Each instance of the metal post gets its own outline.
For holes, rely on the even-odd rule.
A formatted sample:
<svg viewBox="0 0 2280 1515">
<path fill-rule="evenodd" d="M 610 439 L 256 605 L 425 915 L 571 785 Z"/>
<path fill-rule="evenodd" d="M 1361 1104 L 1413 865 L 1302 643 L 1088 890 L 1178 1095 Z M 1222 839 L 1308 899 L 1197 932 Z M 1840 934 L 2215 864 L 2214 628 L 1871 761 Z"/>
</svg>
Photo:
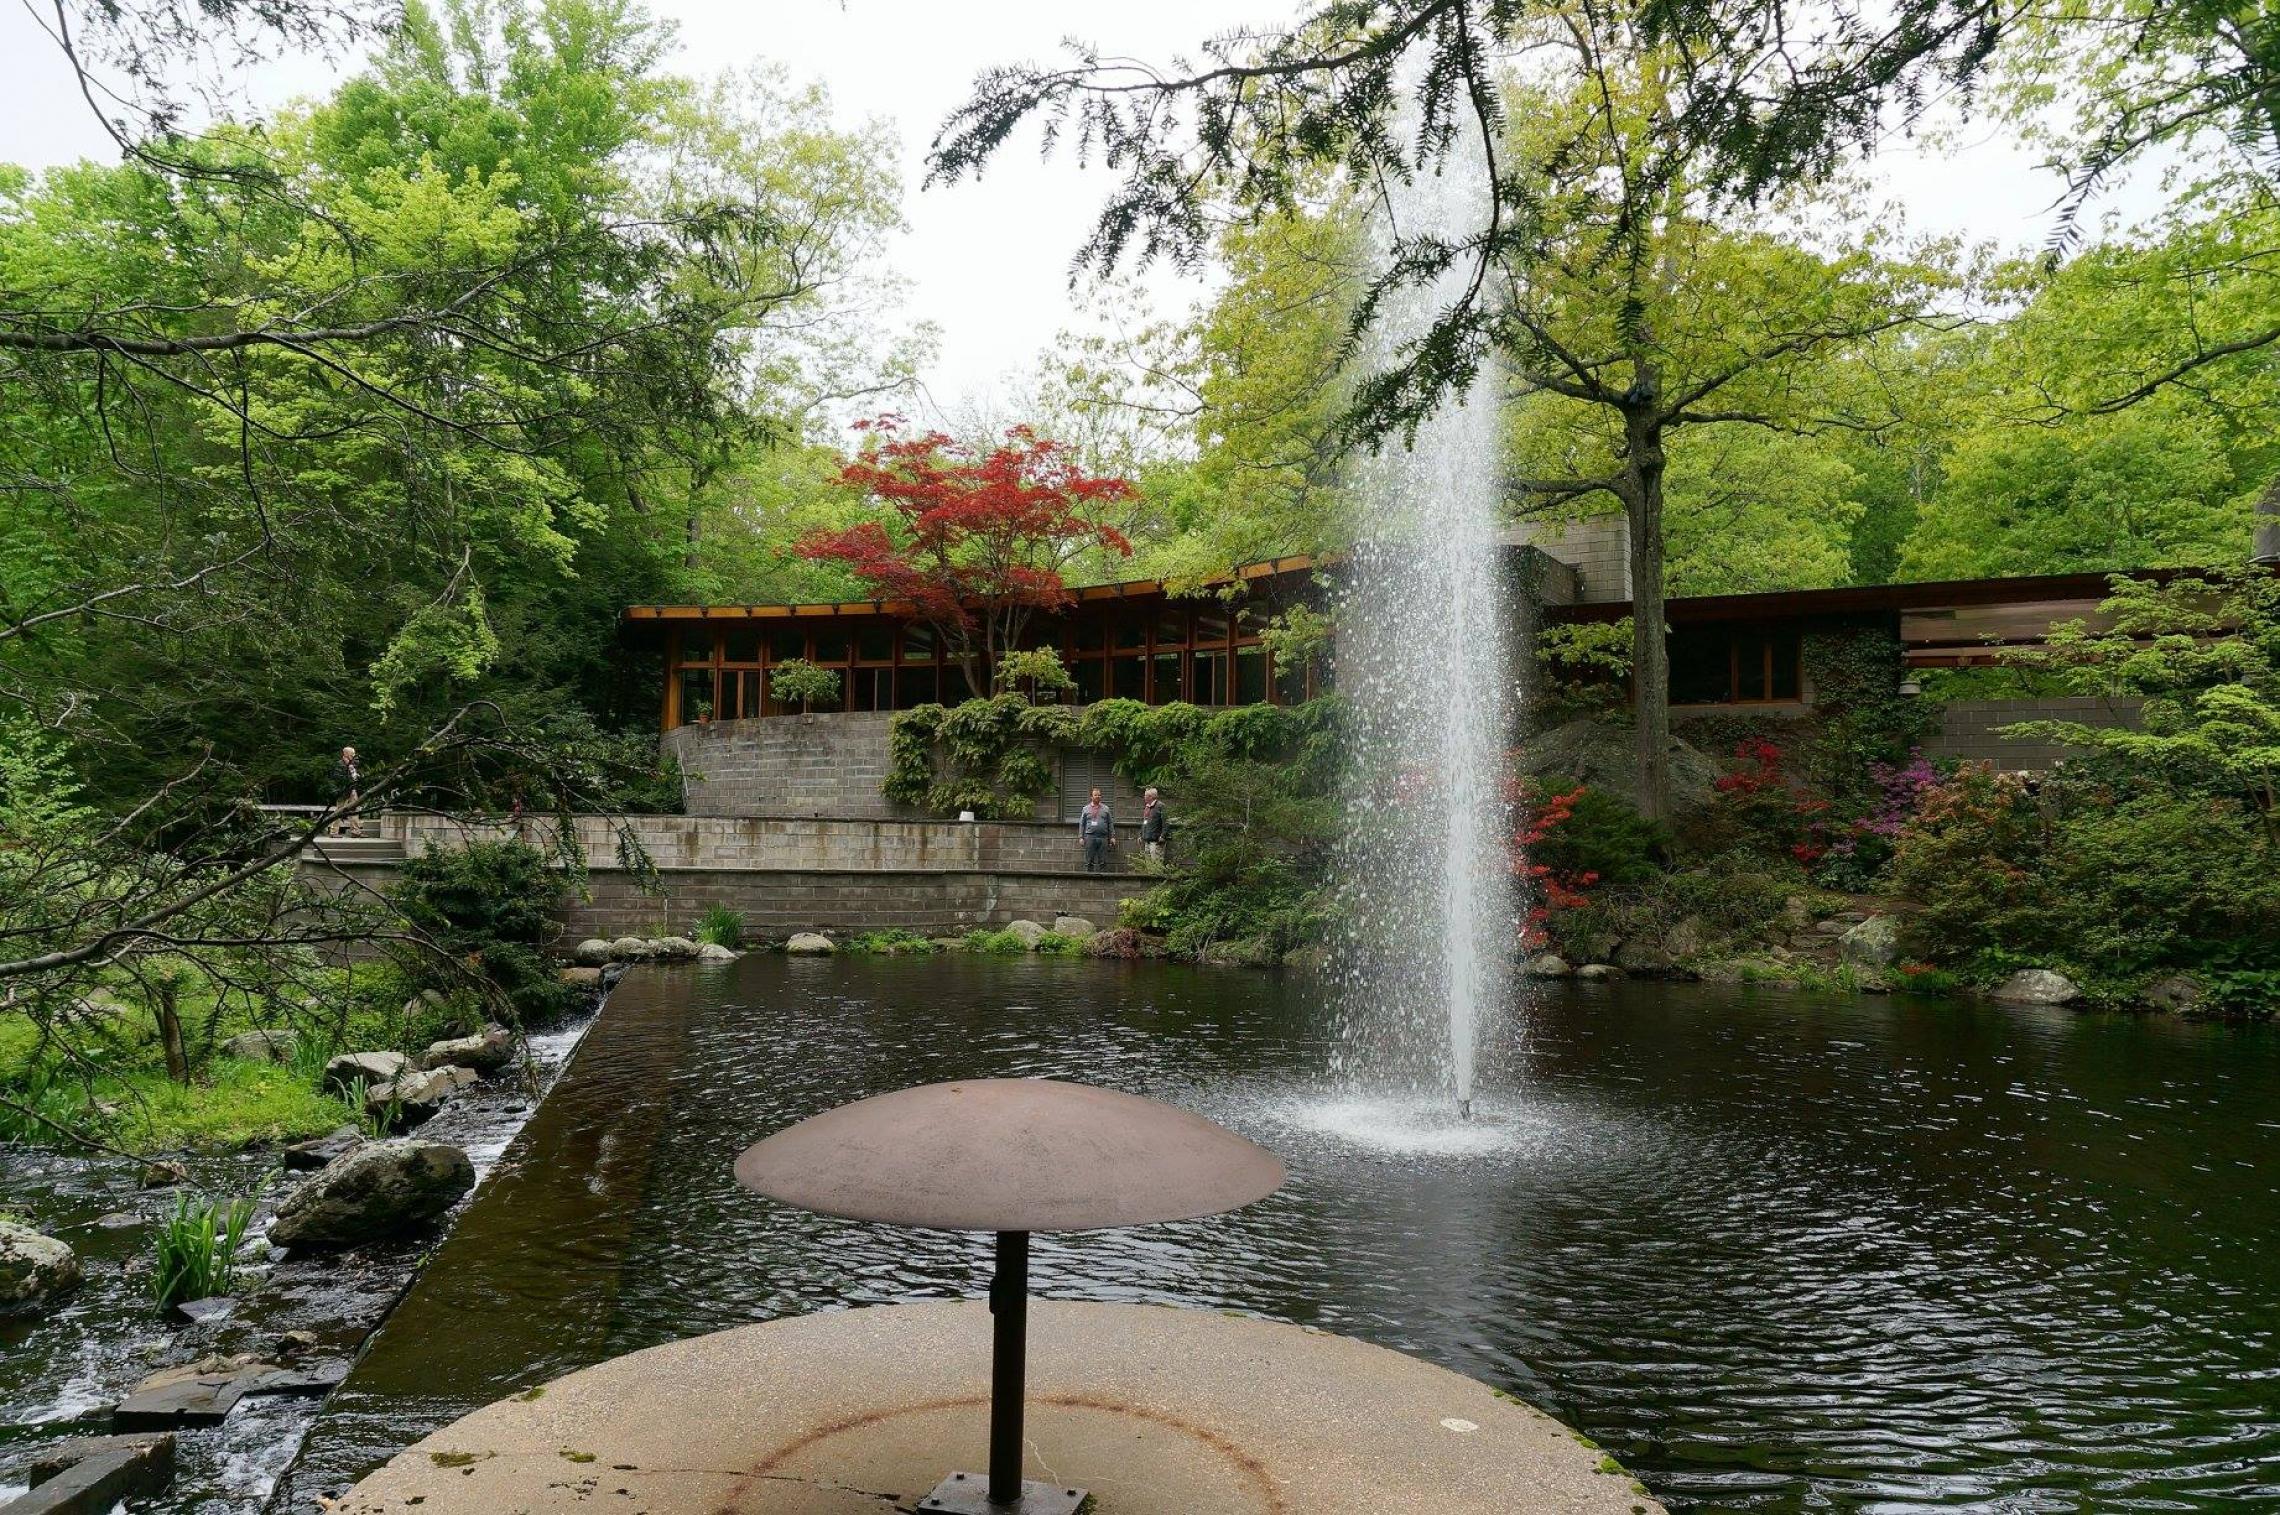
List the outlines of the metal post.
<svg viewBox="0 0 2280 1515">
<path fill-rule="evenodd" d="M 990 1307 L 994 1317 L 992 1388 L 988 1497 L 991 1504 L 1013 1506 L 1022 1501 L 1023 1432 L 1029 1232 L 1010 1231 L 997 1233 L 996 1265 L 990 1292 Z"/>
</svg>

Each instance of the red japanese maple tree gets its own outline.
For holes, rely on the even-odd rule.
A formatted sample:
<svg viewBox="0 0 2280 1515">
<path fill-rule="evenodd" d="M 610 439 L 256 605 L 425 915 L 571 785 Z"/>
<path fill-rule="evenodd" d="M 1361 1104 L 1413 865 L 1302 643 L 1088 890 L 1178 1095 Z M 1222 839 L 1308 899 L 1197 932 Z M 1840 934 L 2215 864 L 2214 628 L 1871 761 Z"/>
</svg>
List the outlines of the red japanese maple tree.
<svg viewBox="0 0 2280 1515">
<path fill-rule="evenodd" d="M 1132 544 L 1096 512 L 1136 495 L 1130 480 L 1087 473 L 1066 445 L 1038 436 L 1027 425 L 1010 428 L 999 445 L 983 453 L 939 432 L 907 434 L 902 417 L 890 415 L 856 425 L 868 434 L 860 455 L 842 467 L 840 482 L 863 491 L 890 513 L 887 519 L 810 535 L 797 545 L 801 556 L 843 564 L 885 599 L 909 600 L 939 632 L 975 695 L 989 694 L 1001 654 L 1014 650 L 1031 616 L 1072 603 L 1062 572 L 1079 554 L 1094 547 L 1128 557 Z"/>
</svg>

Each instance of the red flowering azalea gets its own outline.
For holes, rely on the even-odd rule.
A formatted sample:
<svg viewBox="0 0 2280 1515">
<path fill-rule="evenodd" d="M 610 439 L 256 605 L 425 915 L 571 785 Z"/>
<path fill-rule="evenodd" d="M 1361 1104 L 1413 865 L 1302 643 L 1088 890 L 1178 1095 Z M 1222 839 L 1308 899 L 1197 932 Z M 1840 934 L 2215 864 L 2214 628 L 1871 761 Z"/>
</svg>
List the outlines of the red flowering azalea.
<svg viewBox="0 0 2280 1515">
<path fill-rule="evenodd" d="M 902 418 L 890 415 L 856 426 L 868 434 L 860 455 L 842 467 L 839 482 L 861 491 L 884 510 L 886 519 L 808 536 L 797 547 L 804 557 L 843 564 L 883 599 L 907 600 L 938 629 L 975 694 L 988 694 L 999 656 L 1014 649 L 1031 616 L 1072 602 L 1062 571 L 1088 548 L 1129 556 L 1131 543 L 1097 512 L 1136 496 L 1130 480 L 1087 473 L 1069 448 L 1018 425 L 994 448 L 980 452 L 940 432 L 906 434 Z"/>
</svg>

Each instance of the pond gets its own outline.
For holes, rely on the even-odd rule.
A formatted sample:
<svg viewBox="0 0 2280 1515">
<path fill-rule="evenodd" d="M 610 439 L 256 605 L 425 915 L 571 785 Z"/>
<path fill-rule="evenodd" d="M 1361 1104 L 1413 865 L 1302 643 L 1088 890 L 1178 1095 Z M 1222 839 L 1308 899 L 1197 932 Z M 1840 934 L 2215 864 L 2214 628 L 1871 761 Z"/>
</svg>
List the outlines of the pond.
<svg viewBox="0 0 2280 1515">
<path fill-rule="evenodd" d="M 1041 1294 L 1229 1309 L 1322 1326 L 1416 1353 L 1532 1401 L 1605 1443 L 1674 1508 L 1797 1510 L 1989 1505 L 2032 1510 L 2280 1507 L 2280 1037 L 2268 1031 L 1950 1004 L 1652 984 L 1546 989 L 1482 1064 L 1483 1120 L 1462 1127 L 1436 1109 L 1354 1099 L 1324 1085 L 1327 1019 L 1305 978 L 1081 961 L 963 957 L 813 961 L 756 954 L 727 969 L 642 969 L 621 985 L 569 1068 L 429 1268 L 328 1405 L 271 1507 L 297 1511 L 477 1404 L 612 1355 L 774 1316 L 861 1303 L 981 1293 L 989 1267 L 988 1239 L 903 1232 L 790 1212 L 735 1188 L 730 1162 L 756 1136 L 846 1099 L 937 1079 L 1005 1074 L 1079 1077 L 1203 1109 L 1287 1156 L 1292 1183 L 1254 1209 L 1207 1221 L 1038 1241 L 1034 1269 Z"/>
</svg>

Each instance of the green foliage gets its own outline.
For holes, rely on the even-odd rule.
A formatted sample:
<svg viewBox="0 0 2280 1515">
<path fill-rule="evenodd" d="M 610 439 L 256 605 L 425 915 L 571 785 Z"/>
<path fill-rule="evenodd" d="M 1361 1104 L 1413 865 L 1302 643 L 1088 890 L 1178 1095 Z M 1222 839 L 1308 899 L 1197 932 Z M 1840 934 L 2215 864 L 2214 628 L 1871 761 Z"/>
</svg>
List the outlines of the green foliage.
<svg viewBox="0 0 2280 1515">
<path fill-rule="evenodd" d="M 701 943 L 709 943 L 733 949 L 741 946 L 745 924 L 744 913 L 727 906 L 717 904 L 707 908 L 703 913 L 696 928 L 696 939 Z"/>
<path fill-rule="evenodd" d="M 1547 776 L 1537 782 L 1542 792 L 1574 795 L 1565 819 L 1528 846 L 1529 862 L 1549 867 L 1562 878 L 1579 879 L 1588 875 L 1597 884 L 1617 887 L 1643 883 L 1661 872 L 1673 846 L 1668 826 L 1645 819 L 1633 804 L 1621 796 L 1568 779 Z"/>
<path fill-rule="evenodd" d="M 1802 776 L 1822 795 L 1847 808 L 1868 800 L 1873 788 L 1870 763 L 1899 764 L 1933 732 L 1940 711 L 1936 700 L 1899 693 L 1904 671 L 1903 650 L 1896 635 L 1879 624 L 1815 629 L 1804 636 L 1803 669 L 1813 700 L 1814 728 L 1800 755 Z"/>
<path fill-rule="evenodd" d="M 484 980 L 508 1002 L 523 1024 L 546 1024 L 566 1008 L 566 996 L 540 949 L 556 935 L 553 911 L 567 882 L 537 849 L 518 841 L 474 841 L 461 848 L 434 848 L 406 862 L 388 894 L 398 910 L 451 957 Z M 432 982 L 451 986 L 455 978 L 421 956 L 414 971 Z"/>
<path fill-rule="evenodd" d="M 774 666 L 769 675 L 770 692 L 779 703 L 798 705 L 803 711 L 813 707 L 831 708 L 839 703 L 841 690 L 841 673 L 815 665 L 803 658 L 787 660 Z"/>
<path fill-rule="evenodd" d="M 1020 936 L 1007 929 L 978 929 L 968 932 L 964 940 L 966 951 L 991 955 L 1017 955 L 1027 953 L 1030 949 Z"/>
<path fill-rule="evenodd" d="M 156 1233 L 152 1285 L 155 1302 L 162 1312 L 179 1303 L 228 1293 L 235 1279 L 239 1251 L 256 1209 L 254 1196 L 241 1196 L 223 1202 L 195 1197 L 184 1191 Z"/>
<path fill-rule="evenodd" d="M 1010 652 L 999 657 L 995 688 L 1022 693 L 1033 703 L 1045 695 L 1072 693 L 1076 688 L 1075 678 L 1064 665 L 1056 648 L 1048 646 L 1030 650 Z"/>
<path fill-rule="evenodd" d="M 930 953 L 937 950 L 932 938 L 900 928 L 860 933 L 841 944 L 841 950 L 848 953 L 892 956 Z"/>
<path fill-rule="evenodd" d="M 1615 621 L 1553 623 L 1536 626 L 1530 639 L 1539 679 L 1530 718 L 1546 728 L 1579 717 L 1607 715 L 1626 707 L 1632 662 L 1633 622 L 1627 615 Z"/>
</svg>

